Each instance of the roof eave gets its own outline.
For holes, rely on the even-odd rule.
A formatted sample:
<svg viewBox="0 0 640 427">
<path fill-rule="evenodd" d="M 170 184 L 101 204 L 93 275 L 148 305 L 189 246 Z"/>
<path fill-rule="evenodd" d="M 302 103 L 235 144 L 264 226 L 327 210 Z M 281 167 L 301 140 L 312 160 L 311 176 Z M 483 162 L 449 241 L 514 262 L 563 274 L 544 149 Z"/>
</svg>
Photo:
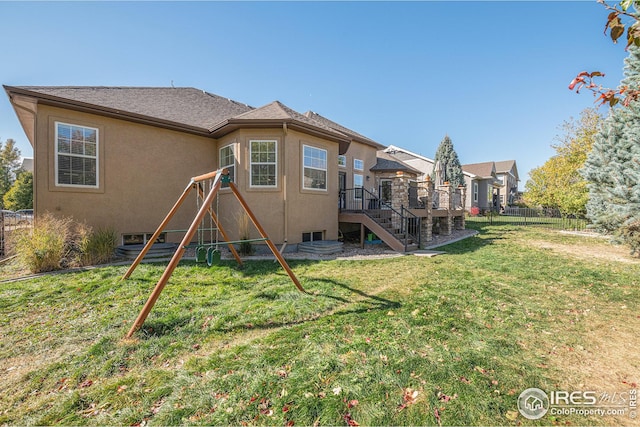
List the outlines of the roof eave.
<svg viewBox="0 0 640 427">
<path fill-rule="evenodd" d="M 350 138 L 335 134 L 324 130 L 298 121 L 293 119 L 243 119 L 231 118 L 217 124 L 209 130 L 212 137 L 221 137 L 241 128 L 281 128 L 286 125 L 288 129 L 298 130 L 303 132 L 339 143 L 339 154 L 343 154 L 347 152 L 348 147 L 351 142 Z"/>
</svg>

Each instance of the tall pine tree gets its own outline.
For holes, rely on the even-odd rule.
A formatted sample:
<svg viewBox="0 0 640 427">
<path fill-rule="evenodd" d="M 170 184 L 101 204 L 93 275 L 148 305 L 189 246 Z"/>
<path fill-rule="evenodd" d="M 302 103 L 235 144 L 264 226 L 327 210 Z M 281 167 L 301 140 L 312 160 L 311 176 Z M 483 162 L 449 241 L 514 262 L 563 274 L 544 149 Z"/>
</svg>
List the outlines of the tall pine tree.
<svg viewBox="0 0 640 427">
<path fill-rule="evenodd" d="M 640 178 L 640 101 L 634 101 L 627 107 L 619 107 L 611 109 L 597 137 L 585 163 L 582 174 L 589 183 L 589 201 L 587 205 L 587 215 L 596 229 L 612 235 L 618 240 L 629 245 L 633 252 L 640 252 Z M 632 45 L 629 49 L 629 56 L 625 59 L 624 76 L 621 84 L 632 90 L 640 90 L 640 48 Z"/>
<path fill-rule="evenodd" d="M 453 143 L 447 134 L 441 142 L 436 152 L 434 161 L 437 165 L 439 161 L 442 172 L 441 178 L 443 182 L 447 181 L 455 187 L 461 185 L 465 185 L 464 177 L 461 164 L 457 154 L 454 149 Z M 431 177 L 434 183 L 436 178 L 434 170 Z"/>
</svg>

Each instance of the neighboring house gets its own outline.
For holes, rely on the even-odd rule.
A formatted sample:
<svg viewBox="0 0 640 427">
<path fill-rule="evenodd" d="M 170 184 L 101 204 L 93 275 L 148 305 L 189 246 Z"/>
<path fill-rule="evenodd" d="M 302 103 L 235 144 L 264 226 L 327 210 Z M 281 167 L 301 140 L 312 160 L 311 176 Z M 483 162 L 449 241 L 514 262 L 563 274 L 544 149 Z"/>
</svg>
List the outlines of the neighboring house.
<svg viewBox="0 0 640 427">
<path fill-rule="evenodd" d="M 33 158 L 23 158 L 22 160 L 21 169 L 27 172 L 29 172 L 33 173 L 34 169 L 33 168 Z"/>
<path fill-rule="evenodd" d="M 497 177 L 496 170 L 494 162 L 484 162 L 480 163 L 462 165 L 463 171 L 466 173 L 465 178 L 465 182 L 468 189 L 467 196 L 467 205 L 470 209 L 476 207 L 482 210 L 499 210 L 500 192 L 501 184 Z"/>
<path fill-rule="evenodd" d="M 514 203 L 518 200 L 518 187 L 519 177 L 515 160 L 492 162 L 487 162 L 463 165 L 463 170 L 465 173 L 465 179 L 468 191 L 466 205 L 469 209 L 473 207 L 477 207 L 481 210 L 499 210 L 508 206 Z"/>
<path fill-rule="evenodd" d="M 519 200 L 518 184 L 520 180 L 515 160 L 509 160 L 505 161 L 495 161 L 496 175 L 501 184 L 500 193 L 500 205 L 505 207 L 513 204 Z"/>
<path fill-rule="evenodd" d="M 4 87 L 34 151 L 34 206 L 36 217 L 45 212 L 71 217 L 95 227 L 114 228 L 124 243 L 142 243 L 151 235 L 192 177 L 223 167 L 230 168 L 232 178 L 274 243 L 297 243 L 307 240 L 336 240 L 339 234 L 338 207 L 339 188 L 363 187 L 370 182 L 371 169 L 376 163 L 376 153 L 384 146 L 312 112 L 301 114 L 276 101 L 259 109 L 193 88 L 69 87 Z M 216 204 L 222 222 L 232 239 L 239 239 L 238 214 L 239 210 L 230 191 L 223 188 Z M 192 222 L 196 211 L 196 199 L 194 195 L 190 205 L 183 206 L 169 225 L 169 229 L 184 229 Z M 165 238 L 176 242 L 180 237 L 170 233 Z"/>
<path fill-rule="evenodd" d="M 383 151 L 386 153 L 391 155 L 396 159 L 410 166 L 419 171 L 418 178 L 417 176 L 418 181 L 425 181 L 427 176 L 431 175 L 433 171 L 435 163 L 434 160 L 412 152 L 398 146 L 390 145 Z"/>
</svg>

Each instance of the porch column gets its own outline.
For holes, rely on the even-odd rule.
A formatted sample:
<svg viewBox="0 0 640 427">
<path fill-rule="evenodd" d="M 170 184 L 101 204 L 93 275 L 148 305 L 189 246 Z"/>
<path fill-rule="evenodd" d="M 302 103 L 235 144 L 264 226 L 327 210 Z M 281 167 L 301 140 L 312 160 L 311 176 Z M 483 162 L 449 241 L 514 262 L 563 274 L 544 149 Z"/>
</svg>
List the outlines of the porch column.
<svg viewBox="0 0 640 427">
<path fill-rule="evenodd" d="M 448 195 L 447 219 L 444 232 L 445 235 L 451 235 L 453 231 L 454 227 L 454 215 L 455 203 L 453 191 L 453 186 L 450 184 L 446 184 L 446 191 Z"/>
<path fill-rule="evenodd" d="M 466 200 L 466 187 L 460 184 L 459 188 L 461 200 L 461 217 L 460 224 L 461 228 L 460 229 L 464 230 L 466 227 L 466 212 L 465 208 Z"/>
<path fill-rule="evenodd" d="M 433 215 L 432 217 L 434 191 L 433 184 L 429 175 L 426 178 L 426 196 L 425 205 L 426 217 L 422 219 L 421 224 L 421 241 L 425 243 L 432 241 L 433 237 L 432 235 L 433 227 Z"/>
</svg>

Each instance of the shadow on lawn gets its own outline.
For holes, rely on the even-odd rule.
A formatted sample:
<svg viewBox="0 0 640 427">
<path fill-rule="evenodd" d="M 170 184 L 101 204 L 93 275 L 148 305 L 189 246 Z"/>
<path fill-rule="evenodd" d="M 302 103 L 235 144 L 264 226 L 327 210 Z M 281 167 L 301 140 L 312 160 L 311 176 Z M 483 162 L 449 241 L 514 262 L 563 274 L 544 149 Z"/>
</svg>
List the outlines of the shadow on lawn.
<svg viewBox="0 0 640 427">
<path fill-rule="evenodd" d="M 320 311 L 312 312 L 298 319 L 280 321 L 267 317 L 258 322 L 252 322 L 250 328 L 245 320 L 228 326 L 223 326 L 206 329 L 210 332 L 235 333 L 248 330 L 270 330 L 293 326 L 316 321 L 326 316 L 339 316 L 363 313 L 379 310 L 386 311 L 399 308 L 401 304 L 397 302 L 353 288 L 345 283 L 331 279 L 321 278 L 307 278 L 307 283 L 319 282 L 325 284 L 324 288 L 340 288 L 348 293 L 345 295 L 333 294 L 325 291 L 303 296 L 302 298 L 324 298 L 338 302 L 334 305 L 329 305 Z M 167 335 L 175 334 L 177 329 L 193 329 L 193 314 L 181 311 L 163 319 L 147 320 L 141 330 L 141 339 L 147 339 L 160 337 Z M 275 299 L 273 294 L 257 294 L 256 297 L 271 301 Z"/>
</svg>

